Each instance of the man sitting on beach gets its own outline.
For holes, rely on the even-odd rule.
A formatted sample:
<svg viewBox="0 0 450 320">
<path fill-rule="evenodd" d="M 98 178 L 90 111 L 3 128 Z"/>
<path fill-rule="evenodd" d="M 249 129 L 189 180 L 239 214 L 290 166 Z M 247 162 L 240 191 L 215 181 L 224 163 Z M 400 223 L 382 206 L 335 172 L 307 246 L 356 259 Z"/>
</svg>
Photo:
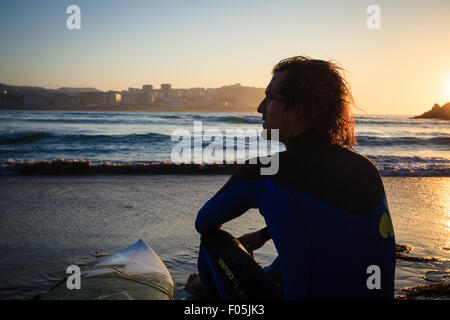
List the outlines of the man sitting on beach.
<svg viewBox="0 0 450 320">
<path fill-rule="evenodd" d="M 224 299 L 280 298 L 289 299 L 393 299 L 395 259 L 395 239 L 382 181 L 377 169 L 369 159 L 353 151 L 355 143 L 354 122 L 350 112 L 352 98 L 348 85 L 340 73 L 340 68 L 330 62 L 299 56 L 282 60 L 273 68 L 273 76 L 266 90 L 266 96 L 257 109 L 269 134 L 270 130 L 279 129 L 279 140 L 286 145 L 286 151 L 279 153 L 279 171 L 273 176 L 260 175 L 261 165 L 247 163 L 239 167 L 222 189 L 200 209 L 195 224 L 197 231 L 202 234 L 198 264 L 199 273 L 191 274 L 186 285 L 186 291 L 208 298 L 216 297 Z M 258 208 L 267 225 L 264 229 L 243 236 L 238 239 L 219 229 L 222 224 L 244 214 L 249 208 Z M 270 238 L 274 241 L 278 256 L 270 266 L 262 269 L 251 258 L 253 251 L 263 246 Z"/>
</svg>

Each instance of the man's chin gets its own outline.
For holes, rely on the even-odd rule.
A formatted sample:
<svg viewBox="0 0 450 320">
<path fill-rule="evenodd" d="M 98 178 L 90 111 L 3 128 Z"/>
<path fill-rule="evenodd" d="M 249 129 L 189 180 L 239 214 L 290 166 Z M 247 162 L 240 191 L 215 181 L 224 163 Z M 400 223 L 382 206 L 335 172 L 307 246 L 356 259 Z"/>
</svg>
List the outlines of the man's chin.
<svg viewBox="0 0 450 320">
<path fill-rule="evenodd" d="M 265 140 L 272 140 L 272 129 L 268 128 L 267 127 L 264 123 L 263 125 L 263 131 L 262 131 L 260 136 Z"/>
</svg>

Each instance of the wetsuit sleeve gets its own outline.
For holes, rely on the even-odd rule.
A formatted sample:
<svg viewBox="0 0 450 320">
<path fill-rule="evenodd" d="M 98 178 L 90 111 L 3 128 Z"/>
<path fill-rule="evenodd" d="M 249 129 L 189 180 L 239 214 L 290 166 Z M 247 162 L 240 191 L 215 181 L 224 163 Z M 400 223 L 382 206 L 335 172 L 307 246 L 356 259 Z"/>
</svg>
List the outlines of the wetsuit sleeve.
<svg viewBox="0 0 450 320">
<path fill-rule="evenodd" d="M 271 279 L 281 285 L 282 281 L 280 266 L 280 261 L 279 257 L 276 257 L 276 258 L 272 263 L 271 265 L 264 267 L 264 271 L 268 274 Z"/>
<path fill-rule="evenodd" d="M 203 233 L 209 229 L 218 227 L 222 224 L 235 218 L 241 215 L 251 208 L 257 208 L 262 194 L 264 193 L 265 187 L 264 179 L 261 179 L 259 175 L 259 167 L 251 165 L 243 165 L 237 170 L 225 185 L 218 193 L 205 203 L 198 213 L 195 223 L 195 228 L 199 233 Z"/>
</svg>

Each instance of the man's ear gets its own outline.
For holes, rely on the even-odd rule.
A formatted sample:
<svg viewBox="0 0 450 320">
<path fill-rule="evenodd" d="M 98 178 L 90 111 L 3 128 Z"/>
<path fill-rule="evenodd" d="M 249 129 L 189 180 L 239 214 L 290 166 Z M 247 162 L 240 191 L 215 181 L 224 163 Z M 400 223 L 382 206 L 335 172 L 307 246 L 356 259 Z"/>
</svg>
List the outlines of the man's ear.
<svg viewBox="0 0 450 320">
<path fill-rule="evenodd" d="M 299 108 L 292 108 L 290 111 L 290 127 L 291 125 L 289 132 L 292 137 L 295 137 L 301 134 L 307 130 L 303 124 L 301 120 L 302 118 L 302 113 Z"/>
</svg>

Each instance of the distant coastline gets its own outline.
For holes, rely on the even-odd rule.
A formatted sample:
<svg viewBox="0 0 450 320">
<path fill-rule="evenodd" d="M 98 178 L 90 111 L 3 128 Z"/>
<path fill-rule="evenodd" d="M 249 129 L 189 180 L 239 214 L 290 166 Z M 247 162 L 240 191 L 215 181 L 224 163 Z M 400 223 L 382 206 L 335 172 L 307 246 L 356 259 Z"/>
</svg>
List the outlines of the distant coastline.
<svg viewBox="0 0 450 320">
<path fill-rule="evenodd" d="M 112 106 L 0 106 L 0 110 L 18 110 L 41 111 L 62 111 L 105 112 L 205 112 L 228 113 L 232 112 L 241 113 L 249 113 L 256 112 L 257 106 L 253 107 L 241 106 L 226 106 L 228 107 L 209 105 L 184 105 L 178 106 L 156 105 L 134 106 L 114 105 Z"/>
<path fill-rule="evenodd" d="M 264 88 L 249 87 L 236 84 L 214 88 L 188 88 L 174 89 L 169 83 L 161 84 L 161 89 L 155 89 L 153 85 L 145 84 L 140 88 L 129 87 L 128 90 L 103 92 L 97 89 L 88 87 L 78 88 L 65 87 L 57 89 L 46 89 L 41 87 L 15 86 L 0 83 L 0 110 L 38 110 L 61 111 L 102 111 L 167 112 L 220 112 L 224 113 L 235 112 L 247 113 L 254 112 L 266 93 Z"/>
</svg>

